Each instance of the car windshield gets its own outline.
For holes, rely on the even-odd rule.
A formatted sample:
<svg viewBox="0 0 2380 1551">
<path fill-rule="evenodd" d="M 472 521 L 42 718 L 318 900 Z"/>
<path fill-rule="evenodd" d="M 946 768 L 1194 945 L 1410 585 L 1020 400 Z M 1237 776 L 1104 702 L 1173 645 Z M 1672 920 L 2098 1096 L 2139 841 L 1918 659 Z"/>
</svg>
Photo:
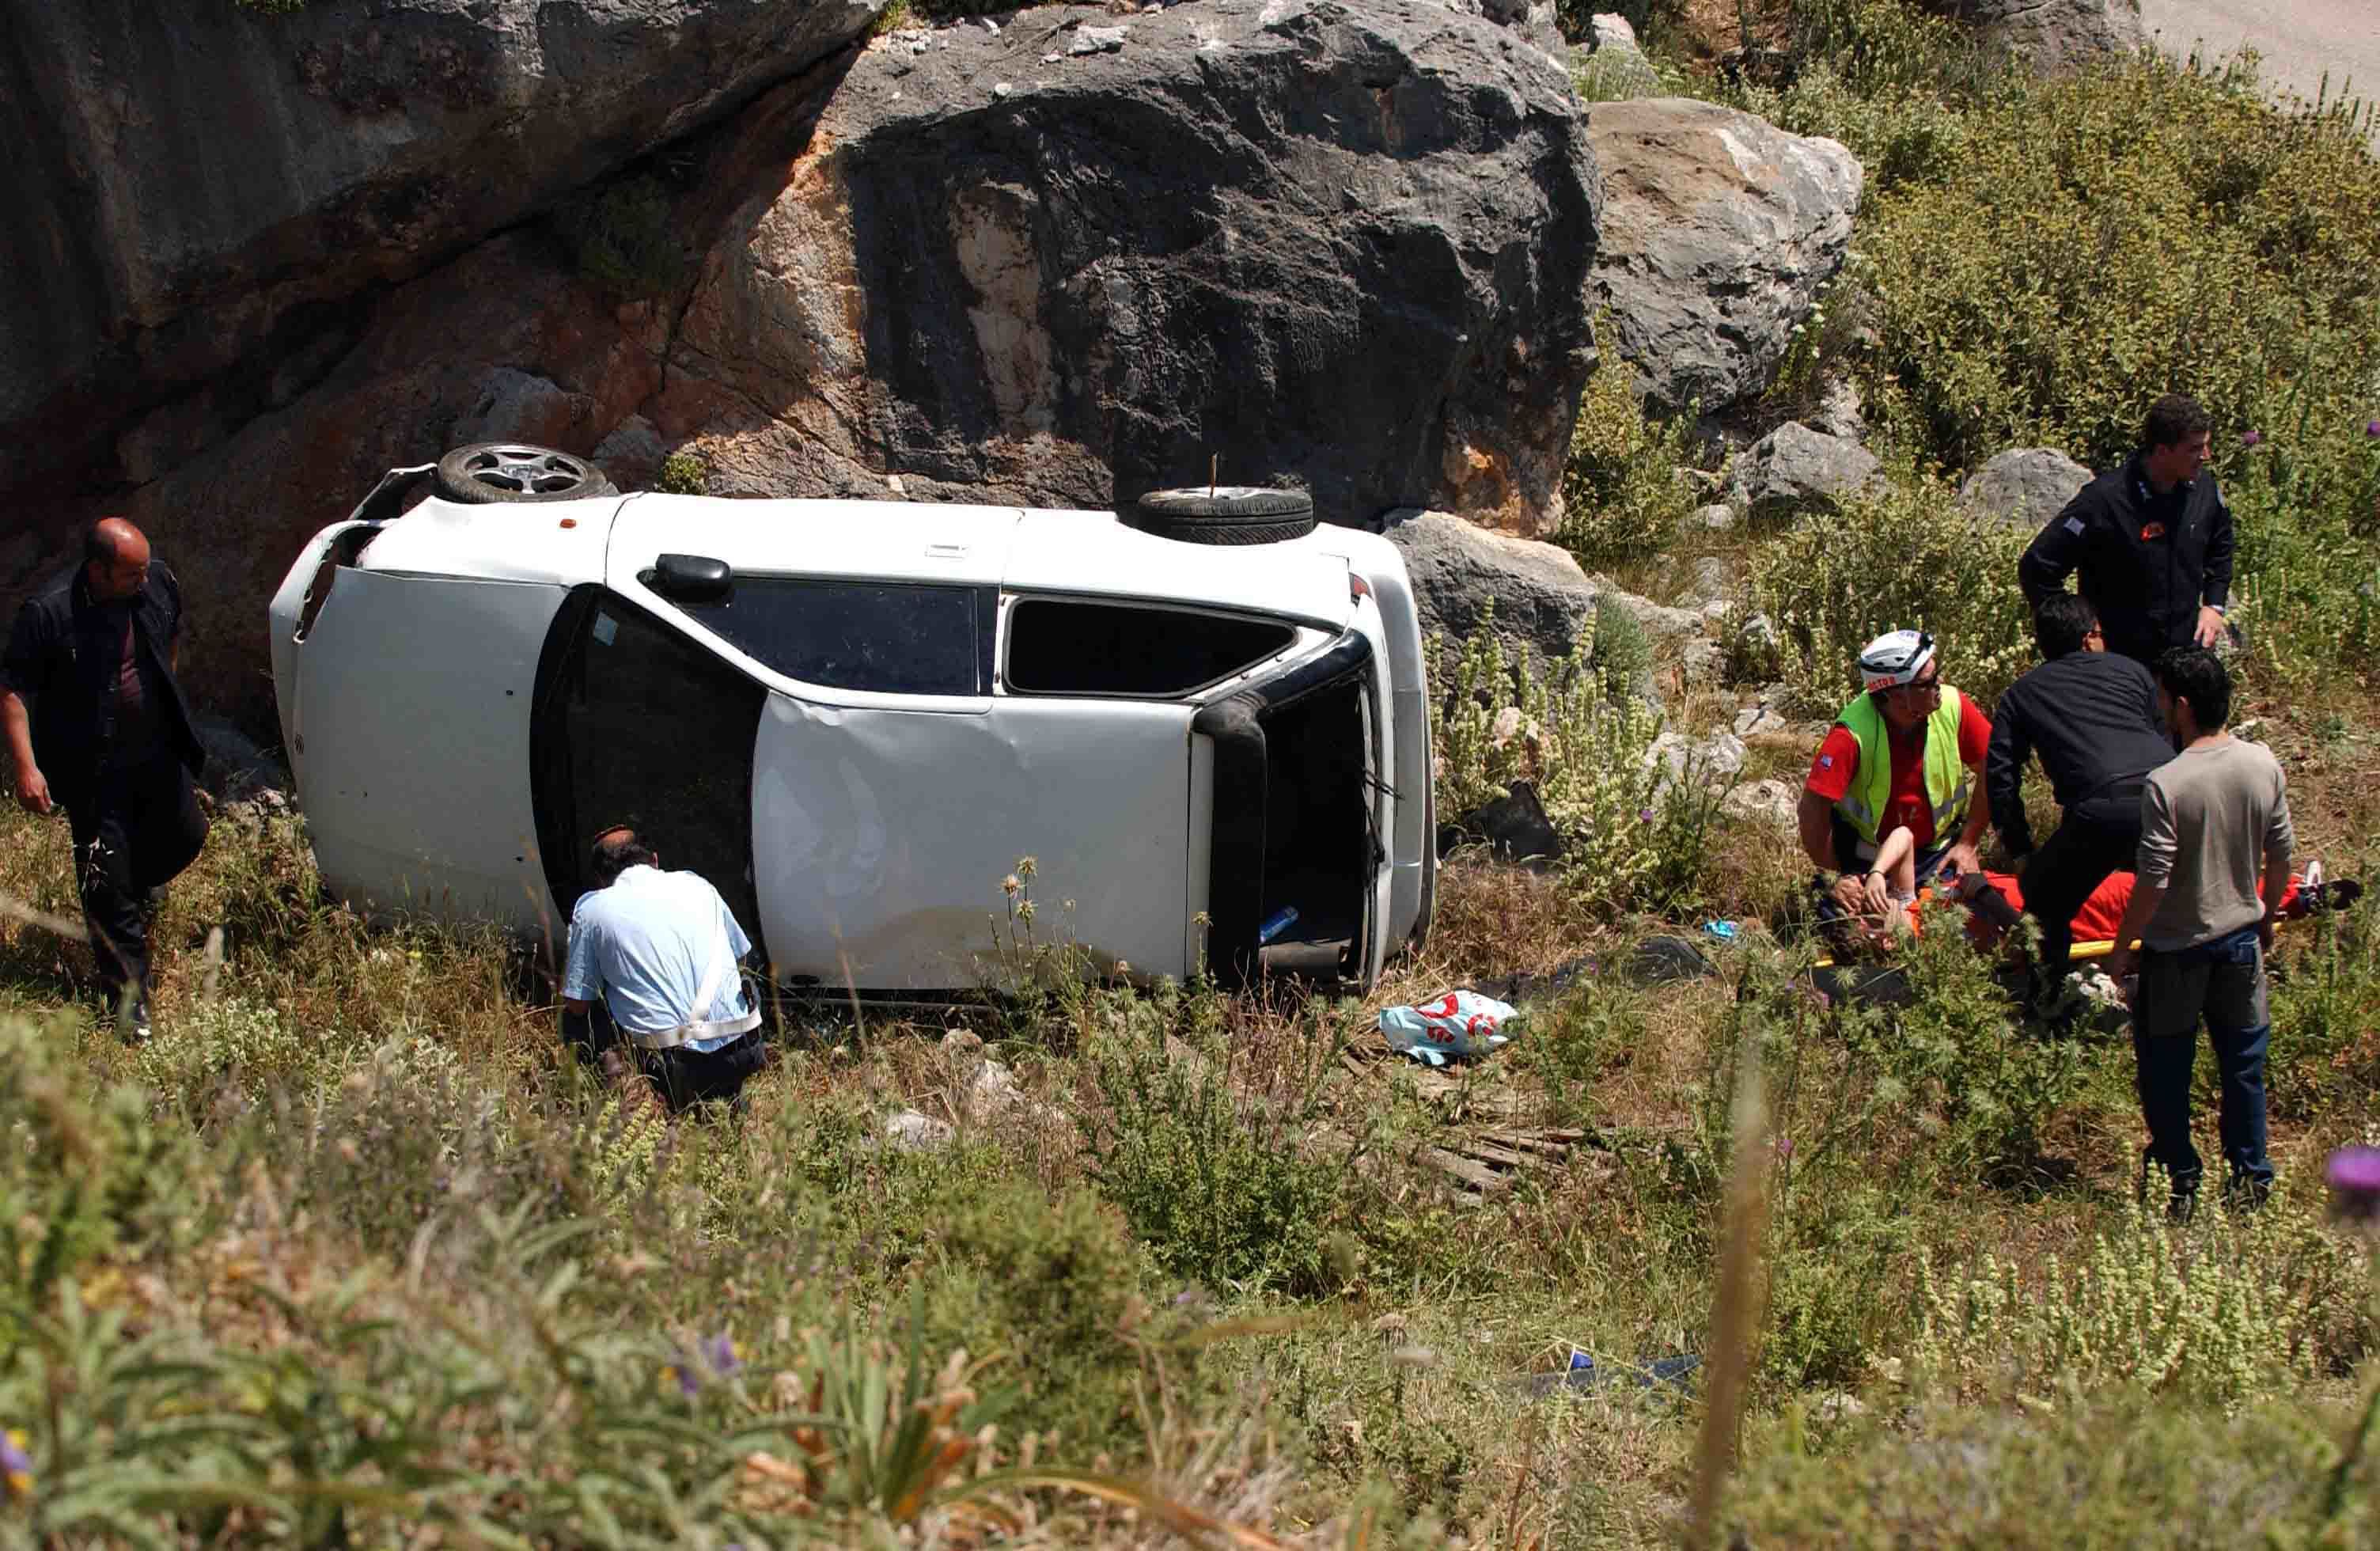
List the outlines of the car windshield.
<svg viewBox="0 0 2380 1551">
<path fill-rule="evenodd" d="M 723 599 L 676 603 L 682 611 L 766 666 L 791 678 L 832 688 L 927 696 L 971 697 L 986 693 L 990 615 L 977 588 L 867 581 L 738 576 Z"/>
</svg>

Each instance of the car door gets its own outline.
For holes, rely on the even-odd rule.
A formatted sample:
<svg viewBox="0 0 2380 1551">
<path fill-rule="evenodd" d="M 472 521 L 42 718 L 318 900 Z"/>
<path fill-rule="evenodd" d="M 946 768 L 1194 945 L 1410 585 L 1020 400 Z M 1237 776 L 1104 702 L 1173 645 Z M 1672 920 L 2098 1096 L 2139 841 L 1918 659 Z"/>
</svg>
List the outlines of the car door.
<svg viewBox="0 0 2380 1551">
<path fill-rule="evenodd" d="M 760 728 L 753 796 L 756 873 L 780 975 L 880 990 L 997 984 L 1027 969 L 1038 947 L 1079 948 L 1095 969 L 1182 975 L 1187 967 L 1192 707 L 1175 704 L 1002 699 L 977 714 L 814 704 L 795 694 L 771 694 Z M 1014 908 L 1030 899 L 1029 923 Z"/>
</svg>

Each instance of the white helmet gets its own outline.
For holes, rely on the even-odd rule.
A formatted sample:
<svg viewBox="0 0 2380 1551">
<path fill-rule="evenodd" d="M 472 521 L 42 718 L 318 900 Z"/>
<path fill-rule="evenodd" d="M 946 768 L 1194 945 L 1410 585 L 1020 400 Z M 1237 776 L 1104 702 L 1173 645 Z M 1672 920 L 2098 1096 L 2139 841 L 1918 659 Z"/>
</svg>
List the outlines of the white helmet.
<svg viewBox="0 0 2380 1551">
<path fill-rule="evenodd" d="M 1927 633 L 1903 628 L 1882 635 L 1868 643 L 1860 655 L 1859 667 L 1864 690 L 1874 692 L 1914 682 L 1935 655 L 1935 639 Z"/>
</svg>

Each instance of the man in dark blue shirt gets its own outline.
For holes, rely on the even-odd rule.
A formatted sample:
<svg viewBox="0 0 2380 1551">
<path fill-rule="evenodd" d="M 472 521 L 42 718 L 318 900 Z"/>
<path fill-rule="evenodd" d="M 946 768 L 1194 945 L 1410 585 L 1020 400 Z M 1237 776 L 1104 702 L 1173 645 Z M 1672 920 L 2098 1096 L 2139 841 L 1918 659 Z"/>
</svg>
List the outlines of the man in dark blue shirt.
<svg viewBox="0 0 2380 1551">
<path fill-rule="evenodd" d="M 205 758 L 174 676 L 182 618 L 179 588 L 168 568 L 152 562 L 148 539 L 128 520 L 110 516 L 91 525 L 85 537 L 84 563 L 29 598 L 17 616 L 0 668 L 0 723 L 19 804 L 37 815 L 65 807 L 71 822 L 78 880 L 101 987 L 128 1039 L 147 1037 L 150 969 L 147 922 L 157 891 L 197 857 L 208 828 L 191 785 Z"/>
<path fill-rule="evenodd" d="M 2069 574 L 2079 574 L 2079 589 L 2096 608 L 2107 650 L 2150 665 L 2168 648 L 2192 645 L 2212 647 L 2224 634 L 2236 542 L 2231 515 L 2205 465 L 2211 442 L 2209 418 L 2193 400 L 2169 394 L 2153 405 L 2145 419 L 2141 447 L 2117 468 L 2090 481 L 2034 538 L 2020 562 L 2020 581 L 2028 602 L 2037 611 L 2045 600 L 2064 589 Z"/>
<path fill-rule="evenodd" d="M 2034 995 L 2046 1004 L 2058 994 L 2070 967 L 2073 915 L 2111 872 L 2130 867 L 2141 835 L 2143 785 L 2148 773 L 2171 759 L 2173 749 L 2158 709 L 2155 680 L 2140 661 L 2106 650 L 2100 622 L 2088 599 L 2060 591 L 2043 600 L 2035 613 L 2035 637 L 2044 660 L 2004 692 L 1996 708 L 1984 770 L 1991 814 L 2007 851 L 2018 860 L 2025 908 L 2039 923 L 2043 948 Z M 2026 763 L 2036 752 L 2063 813 L 2058 830 L 2035 851 L 2020 791 Z"/>
</svg>

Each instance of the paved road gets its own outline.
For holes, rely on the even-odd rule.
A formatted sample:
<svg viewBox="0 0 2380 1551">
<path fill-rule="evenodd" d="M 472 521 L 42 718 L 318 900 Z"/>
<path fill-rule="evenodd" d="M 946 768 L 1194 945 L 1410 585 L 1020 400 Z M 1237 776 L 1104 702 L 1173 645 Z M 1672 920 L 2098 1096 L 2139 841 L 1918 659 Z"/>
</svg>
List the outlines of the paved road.
<svg viewBox="0 0 2380 1551">
<path fill-rule="evenodd" d="M 2140 0 L 2143 18 L 2161 49 L 2183 57 L 2202 40 L 2210 57 L 2221 58 L 2250 43 L 2262 55 L 2262 77 L 2277 90 L 2293 91 L 2312 100 L 2327 71 L 2331 96 L 2338 97 L 2343 83 L 2350 82 L 2353 95 L 2380 102 L 2380 0 Z"/>
</svg>

